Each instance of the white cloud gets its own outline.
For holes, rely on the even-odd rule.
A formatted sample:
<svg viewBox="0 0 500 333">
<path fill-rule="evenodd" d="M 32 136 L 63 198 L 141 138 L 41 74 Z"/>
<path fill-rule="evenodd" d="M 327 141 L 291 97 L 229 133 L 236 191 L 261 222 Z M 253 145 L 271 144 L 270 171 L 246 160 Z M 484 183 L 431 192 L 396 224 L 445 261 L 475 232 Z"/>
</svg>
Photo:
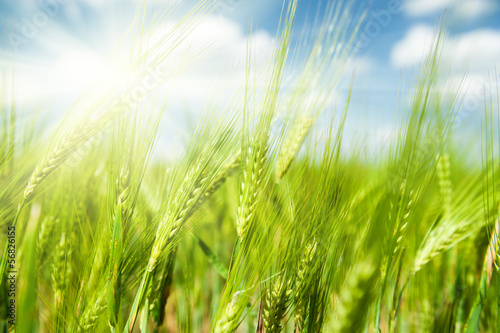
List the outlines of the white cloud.
<svg viewBox="0 0 500 333">
<path fill-rule="evenodd" d="M 172 101 L 176 106 L 186 102 L 193 108 L 200 110 L 208 99 L 218 95 L 217 87 L 224 87 L 225 96 L 229 96 L 240 88 L 244 82 L 248 38 L 240 24 L 222 16 L 208 16 L 198 24 L 166 60 L 168 67 L 175 67 L 186 56 L 186 52 L 190 52 L 187 57 L 192 59 L 190 66 L 173 81 L 169 80 L 155 90 L 151 93 L 163 96 L 167 90 Z M 104 75 L 109 68 L 104 65 L 106 56 L 62 28 L 48 25 L 36 38 L 36 43 L 51 53 L 52 57 L 40 59 L 36 54 L 26 54 L 23 61 L 16 64 L 17 90 L 24 100 L 29 99 L 35 102 L 41 98 L 48 97 L 60 99 L 76 96 L 99 74 L 100 83 L 107 88 L 119 81 L 122 85 L 126 80 L 118 79 L 115 74 Z M 252 42 L 254 69 L 260 75 L 265 74 L 274 49 L 274 39 L 267 32 L 260 30 L 252 33 Z M 147 43 L 143 43 L 142 47 L 146 48 L 156 42 L 161 41 L 173 30 L 174 22 L 161 25 L 151 36 Z M 167 42 L 150 54 L 149 59 L 155 59 L 162 53 L 172 51 L 172 44 Z M 199 52 L 199 55 L 191 56 L 192 52 Z"/>
<path fill-rule="evenodd" d="M 498 4 L 492 0 L 469 0 L 465 1 L 462 1 L 455 9 L 454 13 L 458 19 L 471 19 L 483 16 L 489 14 L 493 12 L 498 8 Z"/>
<path fill-rule="evenodd" d="M 443 90 L 453 94 L 458 93 L 461 108 L 455 124 L 459 125 L 474 112 L 484 110 L 485 97 L 496 90 L 500 77 L 494 78 L 495 69 L 500 68 L 500 30 L 477 29 L 470 32 L 446 38 L 443 42 L 444 48 L 441 57 L 441 63 L 445 71 L 450 70 L 450 76 L 441 82 L 440 86 Z M 410 30 L 403 40 L 396 44 L 392 50 L 391 59 L 393 66 L 398 67 L 416 66 L 430 53 L 434 31 L 430 26 L 416 26 Z"/>
<path fill-rule="evenodd" d="M 446 38 L 443 43 L 444 51 L 443 49 L 442 60 L 443 64 L 449 65 L 454 70 L 458 70 L 475 72 L 491 70 L 500 64 L 500 30 L 478 29 L 466 33 Z M 423 25 L 419 25 L 412 28 L 402 40 L 395 44 L 391 52 L 391 62 L 394 67 L 406 67 L 418 65 L 430 53 L 433 43 L 435 40 L 436 30 L 429 26 Z"/>
<path fill-rule="evenodd" d="M 490 14 L 496 10 L 498 6 L 495 0 L 407 0 L 404 7 L 406 13 L 411 16 L 424 16 L 439 13 L 443 13 L 447 9 L 451 14 L 451 16 L 457 19 L 465 19 L 465 20 L 477 18 L 485 15 Z"/>
<path fill-rule="evenodd" d="M 446 55 L 449 59 L 454 61 L 455 64 L 464 66 L 465 65 L 474 69 L 483 69 L 500 64 L 500 30 L 480 29 L 482 30 L 476 30 L 451 39 L 450 44 L 450 52 L 453 53 Z"/>
<path fill-rule="evenodd" d="M 177 158 L 181 153 L 186 141 L 181 137 L 188 127 L 184 121 L 186 117 L 198 118 L 207 102 L 226 102 L 244 85 L 248 35 L 240 24 L 222 16 L 208 16 L 195 27 L 172 56 L 183 55 L 182 52 L 201 50 L 200 56 L 194 56 L 190 67 L 174 80 L 167 79 L 163 84 L 149 93 L 162 99 L 168 96 L 171 111 L 169 121 L 156 152 L 165 158 Z M 52 121 L 68 108 L 74 100 L 91 81 L 94 73 L 100 77 L 99 82 L 108 89 L 119 80 L 113 74 L 108 85 L 101 80 L 108 78 L 101 70 L 106 56 L 64 28 L 49 25 L 36 37 L 36 43 L 43 49 L 50 52 L 51 57 L 40 57 L 37 53 L 23 52 L 24 59 L 16 58 L 16 93 L 26 105 L 48 105 L 52 107 L 43 109 L 43 118 Z M 258 30 L 252 33 L 253 62 L 257 78 L 266 75 L 275 45 L 274 38 L 266 31 Z M 142 47 L 146 47 L 155 41 L 161 41 L 172 28 L 175 23 L 171 22 L 160 27 Z M 171 51 L 172 45 L 168 43 L 154 51 L 152 58 L 164 51 Z M 258 89 L 267 80 L 257 80 L 255 82 Z M 118 60 L 126 61 L 129 57 L 123 57 Z M 167 56 L 167 62 L 172 58 Z"/>
<path fill-rule="evenodd" d="M 404 8 L 406 13 L 412 16 L 418 16 L 432 14 L 443 10 L 449 6 L 453 4 L 453 0 L 409 0 L 405 2 Z"/>
<path fill-rule="evenodd" d="M 396 67 L 400 67 L 416 65 L 429 54 L 434 40 L 436 30 L 429 26 L 425 25 L 417 25 L 410 29 L 410 30 L 402 40 L 395 44 L 391 52 L 391 63 Z"/>
<path fill-rule="evenodd" d="M 189 68 L 181 74 L 176 82 L 174 95 L 185 100 L 196 101 L 207 98 L 214 94 L 214 88 L 218 84 L 234 91 L 241 87 L 244 81 L 248 42 L 248 37 L 238 23 L 222 16 L 209 16 L 200 22 L 176 50 L 173 59 L 177 53 L 180 58 L 183 54 L 200 52 L 200 56 L 193 59 Z M 264 75 L 271 59 L 274 47 L 274 39 L 266 31 L 257 31 L 252 34 L 251 46 L 253 51 L 252 61 L 257 75 Z M 165 24 L 154 35 L 151 42 L 159 40 L 173 28 L 173 24 Z M 161 47 L 158 52 L 162 51 Z"/>
</svg>

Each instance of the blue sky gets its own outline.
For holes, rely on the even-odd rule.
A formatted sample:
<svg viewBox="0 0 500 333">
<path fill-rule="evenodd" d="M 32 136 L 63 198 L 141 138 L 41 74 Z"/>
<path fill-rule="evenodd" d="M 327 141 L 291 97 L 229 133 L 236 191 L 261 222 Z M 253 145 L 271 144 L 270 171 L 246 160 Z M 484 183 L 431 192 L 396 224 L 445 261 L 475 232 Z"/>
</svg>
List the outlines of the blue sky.
<svg viewBox="0 0 500 333">
<path fill-rule="evenodd" d="M 356 0 L 354 7 L 356 14 L 368 9 L 367 19 L 360 28 L 366 42 L 354 58 L 348 70 L 356 72 L 355 91 L 349 125 L 351 132 L 369 133 L 382 141 L 390 136 L 395 103 L 402 78 L 411 75 L 430 48 L 430 44 L 446 10 L 446 47 L 442 61 L 448 68 L 451 82 L 461 81 L 465 72 L 468 74 L 463 94 L 469 99 L 470 111 L 476 108 L 483 101 L 480 92 L 488 81 L 488 77 L 500 64 L 500 2 L 496 0 Z M 26 102 L 43 103 L 60 113 L 64 111 L 102 65 L 108 51 L 133 18 L 136 5 L 134 0 L 6 0 L 0 0 L 0 16 L 4 30 L 2 41 L 4 69 L 14 63 L 16 74 L 16 91 Z M 213 48 L 187 75 L 187 79 L 179 83 L 175 95 L 179 103 L 195 109 L 204 103 L 213 91 L 213 82 L 220 82 L 222 74 L 230 70 L 237 72 L 234 65 L 243 63 L 250 21 L 263 61 L 270 56 L 283 2 L 279 0 L 223 0 L 221 6 L 201 25 L 199 41 L 210 42 Z M 326 1 L 303 1 L 299 4 L 296 31 L 300 30 L 306 21 L 310 23 L 319 9 L 324 8 Z M 167 5 L 175 0 L 146 0 L 151 7 Z M 180 1 L 180 8 L 190 8 L 196 1 Z M 474 119 L 474 112 L 467 112 L 464 123 Z M 370 124 L 368 128 L 357 125 L 361 123 Z"/>
</svg>

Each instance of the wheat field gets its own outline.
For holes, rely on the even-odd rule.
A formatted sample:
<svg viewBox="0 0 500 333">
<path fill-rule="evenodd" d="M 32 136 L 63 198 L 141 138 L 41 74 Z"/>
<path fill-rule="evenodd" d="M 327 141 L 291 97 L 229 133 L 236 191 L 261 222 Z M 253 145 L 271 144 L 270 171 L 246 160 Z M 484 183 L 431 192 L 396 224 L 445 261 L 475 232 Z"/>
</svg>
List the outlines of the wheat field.
<svg viewBox="0 0 500 333">
<path fill-rule="evenodd" d="M 176 79 L 200 50 L 182 44 L 218 2 L 202 0 L 161 40 L 153 38 L 159 19 L 170 14 L 170 7 L 146 18 L 141 5 L 128 32 L 110 54 L 107 65 L 115 76 L 126 79 L 125 88 L 109 85 L 101 76 L 85 89 L 51 132 L 47 134 L 37 113 L 26 113 L 21 101 L 12 100 L 0 108 L 0 212 L 2 255 L 0 290 L 0 332 L 468 332 L 500 332 L 500 285 L 499 194 L 499 87 L 494 88 L 484 100 L 481 130 L 471 140 L 481 143 L 481 158 L 472 160 L 450 133 L 462 106 L 461 87 L 450 86 L 440 57 L 445 47 L 446 20 L 438 23 L 431 53 L 402 88 L 397 102 L 398 126 L 393 139 L 375 153 L 345 138 L 344 132 L 350 113 L 355 75 L 347 70 L 356 50 L 364 14 L 354 12 L 351 1 L 330 1 L 326 12 L 314 20 L 315 31 L 304 37 L 307 43 L 296 43 L 295 17 L 298 0 L 286 0 L 264 79 L 256 80 L 253 38 L 248 38 L 245 71 L 239 90 L 230 97 L 214 95 L 195 122 L 180 157 L 166 161 L 154 156 L 167 124 L 174 122 L 169 104 L 151 90 L 137 95 L 137 85 L 148 80 L 148 75 L 162 64 L 162 80 Z M 348 87 L 344 96 L 333 103 L 321 96 L 340 91 L 340 86 Z M 291 83 L 285 80 L 290 62 L 301 64 Z M 9 101 L 11 88 L 3 84 L 0 99 Z"/>
</svg>

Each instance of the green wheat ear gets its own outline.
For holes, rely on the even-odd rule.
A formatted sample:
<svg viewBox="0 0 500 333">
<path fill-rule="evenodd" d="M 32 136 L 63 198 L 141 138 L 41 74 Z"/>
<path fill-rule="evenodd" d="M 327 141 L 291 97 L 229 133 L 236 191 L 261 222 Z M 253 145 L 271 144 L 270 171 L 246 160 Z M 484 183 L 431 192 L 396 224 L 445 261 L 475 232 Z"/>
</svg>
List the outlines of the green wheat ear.
<svg viewBox="0 0 500 333">
<path fill-rule="evenodd" d="M 443 154 L 442 156 L 438 157 L 437 170 L 438 181 L 444 213 L 447 217 L 450 212 L 451 208 L 452 192 L 452 184 L 450 176 L 450 158 L 448 154 Z"/>
<path fill-rule="evenodd" d="M 108 112 L 96 119 L 91 120 L 90 116 L 86 119 L 81 119 L 73 124 L 70 130 L 65 133 L 56 143 L 52 149 L 41 159 L 31 176 L 24 192 L 24 196 L 25 200 L 29 199 L 39 184 L 66 161 L 74 151 L 107 126 L 111 120 L 121 113 L 122 109 L 115 107 Z"/>
<path fill-rule="evenodd" d="M 49 241 L 52 237 L 53 229 L 54 231 L 54 226 L 59 224 L 60 220 L 55 218 L 54 216 L 47 216 L 42 220 L 37 242 L 37 248 L 38 256 L 40 259 L 44 257 L 44 255 L 47 251 L 47 246 Z"/>
<path fill-rule="evenodd" d="M 305 326 L 309 296 L 309 292 L 311 289 L 311 285 L 312 277 L 316 274 L 315 269 L 317 257 L 318 243 L 315 239 L 306 245 L 305 248 L 304 253 L 299 263 L 299 266 L 297 270 L 297 275 L 295 281 L 295 285 L 293 289 L 294 305 L 294 316 L 293 316 L 295 325 L 299 331 L 303 330 Z"/>
<path fill-rule="evenodd" d="M 186 218 L 188 217 L 201 207 L 226 181 L 229 177 L 237 171 L 241 166 L 241 162 L 240 151 L 231 156 L 230 160 L 226 163 L 218 173 L 204 194 L 198 199 L 193 207 L 187 215 Z"/>
<path fill-rule="evenodd" d="M 236 331 L 238 327 L 240 318 L 245 308 L 248 303 L 249 299 L 245 292 L 235 292 L 232 297 L 231 301 L 226 307 L 222 314 L 221 318 L 217 322 L 213 330 L 214 333 L 231 333 Z"/>
<path fill-rule="evenodd" d="M 336 311 L 338 317 L 334 322 L 332 326 L 332 331 L 337 332 L 360 332 L 365 331 L 367 310 L 369 308 L 372 297 L 372 290 L 377 278 L 379 269 L 375 263 L 369 258 L 356 264 L 349 274 L 347 280 L 340 297 L 340 302 L 337 306 Z"/>
<path fill-rule="evenodd" d="M 302 144 L 306 137 L 314 122 L 310 116 L 306 115 L 302 115 L 295 120 L 293 127 L 288 134 L 284 142 L 279 154 L 278 158 L 276 174 L 277 179 L 281 179 L 285 175 L 296 156 Z"/>
<path fill-rule="evenodd" d="M 173 273 L 177 249 L 174 252 L 170 253 L 163 261 L 162 267 L 156 270 L 154 278 L 153 278 L 151 294 L 149 298 L 151 304 L 147 310 L 150 311 L 156 327 L 160 327 L 164 323 L 166 315 L 165 312 L 165 307 L 171 292 L 173 277 Z"/>
<path fill-rule="evenodd" d="M 263 308 L 262 312 L 263 322 L 266 332 L 273 333 L 281 332 L 282 328 L 282 321 L 286 315 L 288 308 L 289 300 L 292 295 L 292 290 L 289 285 L 289 281 L 283 281 L 282 275 L 278 275 L 278 276 L 272 285 L 264 292 L 263 299 Z"/>
<path fill-rule="evenodd" d="M 250 86 L 248 81 L 245 90 L 245 98 L 243 132 L 241 149 L 242 171 L 239 192 L 236 225 L 237 231 L 240 241 L 244 241 L 255 216 L 255 209 L 267 181 L 267 175 L 269 160 L 268 154 L 270 146 L 271 127 L 277 111 L 279 91 L 283 78 L 286 63 L 289 55 L 293 24 L 295 17 L 298 1 L 290 0 L 288 4 L 287 15 L 278 37 L 280 41 L 276 49 L 274 58 L 271 64 L 271 70 L 262 101 L 252 115 L 248 113 L 251 106 L 247 99 Z M 257 117 L 254 131 L 249 130 L 249 119 Z M 249 72 L 251 60 L 248 55 L 247 62 L 247 82 L 249 79 Z"/>
<path fill-rule="evenodd" d="M 260 191 L 259 187 L 263 181 L 264 175 L 264 168 L 267 150 L 267 147 L 263 146 L 257 147 L 251 145 L 248 149 L 248 154 L 245 165 L 246 167 L 243 171 L 243 180 L 240 185 L 239 207 L 238 207 L 236 223 L 237 231 L 239 237 L 242 242 L 244 240 L 251 221 L 255 214 L 255 209 L 259 199 Z"/>
<path fill-rule="evenodd" d="M 89 303 L 89 307 L 84 313 L 81 321 L 77 328 L 77 332 L 87 332 L 94 331 L 99 322 L 103 315 L 106 311 L 107 305 L 106 307 L 107 300 L 106 293 L 104 292 L 97 295 L 93 303 L 91 302 Z"/>
</svg>

